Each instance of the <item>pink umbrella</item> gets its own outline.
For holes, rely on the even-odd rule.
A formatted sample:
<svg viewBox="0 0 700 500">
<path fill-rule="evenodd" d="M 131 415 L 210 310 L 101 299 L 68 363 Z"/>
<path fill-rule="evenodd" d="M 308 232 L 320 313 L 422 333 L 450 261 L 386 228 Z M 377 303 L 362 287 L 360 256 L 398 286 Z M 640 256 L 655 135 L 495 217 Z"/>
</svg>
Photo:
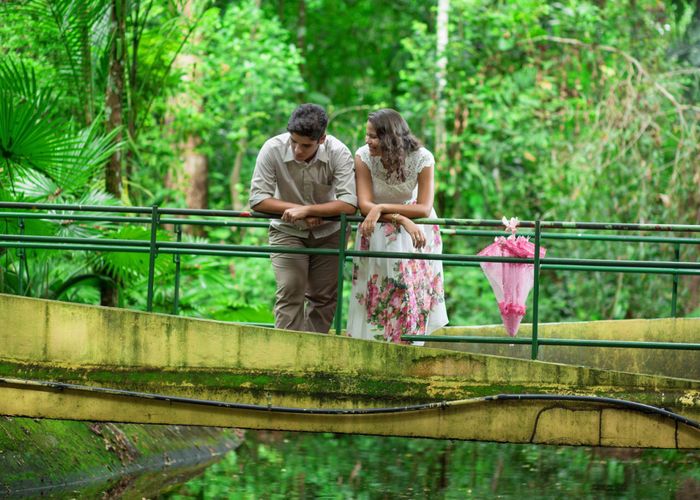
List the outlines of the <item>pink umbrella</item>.
<svg viewBox="0 0 700 500">
<path fill-rule="evenodd" d="M 495 294 L 504 326 L 511 337 L 516 335 L 521 321 L 526 311 L 525 303 L 528 295 L 534 284 L 534 264 L 482 262 L 481 267 L 488 279 Z M 502 237 L 496 237 L 494 242 L 477 254 L 481 256 L 488 256 L 526 258 L 533 258 L 535 254 L 535 245 L 524 236 L 514 236 L 519 222 L 518 218 L 511 218 L 509 222 L 504 216 L 503 223 L 511 234 L 508 238 Z M 540 257 L 544 257 L 546 249 L 540 246 Z"/>
</svg>

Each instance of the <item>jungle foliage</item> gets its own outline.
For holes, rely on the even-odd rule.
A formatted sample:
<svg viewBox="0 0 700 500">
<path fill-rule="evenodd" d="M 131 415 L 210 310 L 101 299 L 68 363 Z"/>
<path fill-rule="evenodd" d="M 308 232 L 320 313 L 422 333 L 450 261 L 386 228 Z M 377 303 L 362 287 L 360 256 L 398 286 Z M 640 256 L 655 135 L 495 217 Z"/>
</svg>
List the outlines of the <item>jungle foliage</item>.
<svg viewBox="0 0 700 500">
<path fill-rule="evenodd" d="M 439 54 L 437 39 L 438 2 L 359 0 L 228 1 L 180 0 L 25 0 L 0 5 L 0 200 L 182 207 L 197 199 L 210 209 L 244 208 L 256 153 L 266 138 L 284 129 L 289 111 L 299 102 L 314 101 L 326 106 L 331 116 L 330 131 L 354 149 L 363 143 L 367 112 L 386 105 L 400 110 L 437 159 L 435 208 L 441 217 L 499 219 L 504 215 L 527 219 L 700 224 L 700 170 L 698 166 L 700 15 L 692 2 L 649 0 L 621 1 L 449 0 L 446 46 Z M 0 291 L 95 303 L 107 284 L 118 291 L 120 305 L 145 308 L 145 261 L 132 255 L 29 252 L 23 289 L 18 291 L 19 260 L 15 249 L 0 254 Z M 551 272 L 543 273 L 540 321 L 667 316 L 670 312 L 670 276 Z M 268 321 L 274 281 L 267 259 L 184 257 L 181 307 L 184 314 L 228 320 Z M 492 294 L 480 271 L 446 267 L 447 303 L 452 324 L 498 323 Z M 673 260 L 672 245 L 548 241 L 549 256 Z M 70 221 L 26 221 L 26 234 L 148 239 L 144 227 Z M 265 231 L 211 227 L 182 236 L 188 240 L 259 245 L 266 241 Z M 162 256 L 158 260 L 156 309 L 169 312 L 173 301 L 174 263 Z M 679 315 L 698 314 L 700 281 L 681 277 Z M 445 237 L 445 251 L 473 254 L 490 242 L 486 238 Z M 681 250 L 682 260 L 697 260 L 697 248 L 689 245 Z M 4 232 L 19 232 L 16 219 L 2 220 Z M 175 239 L 169 227 L 158 237 Z M 438 63 L 447 61 L 443 76 Z M 443 127 L 444 141 L 435 135 Z"/>
</svg>

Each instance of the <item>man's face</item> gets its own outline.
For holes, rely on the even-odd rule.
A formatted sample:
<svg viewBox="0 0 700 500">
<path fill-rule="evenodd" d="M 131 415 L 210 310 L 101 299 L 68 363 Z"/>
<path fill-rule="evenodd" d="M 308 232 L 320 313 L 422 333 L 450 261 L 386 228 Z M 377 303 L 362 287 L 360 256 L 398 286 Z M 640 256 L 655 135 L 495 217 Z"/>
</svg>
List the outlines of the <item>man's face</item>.
<svg viewBox="0 0 700 500">
<path fill-rule="evenodd" d="M 305 162 L 311 160 L 315 155 L 320 145 L 324 142 L 326 137 L 324 133 L 318 140 L 314 140 L 309 137 L 296 134 L 297 133 L 290 133 L 290 139 L 291 145 L 295 160 Z"/>
</svg>

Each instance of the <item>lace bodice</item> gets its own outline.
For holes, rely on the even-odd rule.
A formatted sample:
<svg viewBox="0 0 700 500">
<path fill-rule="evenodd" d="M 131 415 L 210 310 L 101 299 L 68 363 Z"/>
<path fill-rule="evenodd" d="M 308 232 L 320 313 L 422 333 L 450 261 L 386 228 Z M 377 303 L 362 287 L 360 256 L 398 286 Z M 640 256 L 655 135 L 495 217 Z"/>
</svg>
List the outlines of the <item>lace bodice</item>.
<svg viewBox="0 0 700 500">
<path fill-rule="evenodd" d="M 365 145 L 357 150 L 356 154 L 367 166 L 370 170 L 373 183 L 374 203 L 397 203 L 406 204 L 415 200 L 417 196 L 417 184 L 418 174 L 426 167 L 434 166 L 435 162 L 432 153 L 423 147 L 408 155 L 405 166 L 405 180 L 402 182 L 394 178 L 390 178 L 379 156 L 370 156 L 369 147 Z"/>
</svg>

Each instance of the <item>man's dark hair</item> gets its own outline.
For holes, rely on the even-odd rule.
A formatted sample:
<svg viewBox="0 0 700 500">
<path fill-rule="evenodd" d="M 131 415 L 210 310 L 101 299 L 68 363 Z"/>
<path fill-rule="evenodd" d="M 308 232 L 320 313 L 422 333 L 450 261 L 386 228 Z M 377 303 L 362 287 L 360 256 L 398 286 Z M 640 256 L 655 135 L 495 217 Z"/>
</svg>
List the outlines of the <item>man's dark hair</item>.
<svg viewBox="0 0 700 500">
<path fill-rule="evenodd" d="M 291 133 L 297 134 L 301 136 L 308 137 L 315 141 L 319 140 L 325 133 L 328 122 L 328 117 L 324 109 L 319 105 L 307 103 L 299 106 L 294 110 L 288 122 L 287 130 Z"/>
</svg>

